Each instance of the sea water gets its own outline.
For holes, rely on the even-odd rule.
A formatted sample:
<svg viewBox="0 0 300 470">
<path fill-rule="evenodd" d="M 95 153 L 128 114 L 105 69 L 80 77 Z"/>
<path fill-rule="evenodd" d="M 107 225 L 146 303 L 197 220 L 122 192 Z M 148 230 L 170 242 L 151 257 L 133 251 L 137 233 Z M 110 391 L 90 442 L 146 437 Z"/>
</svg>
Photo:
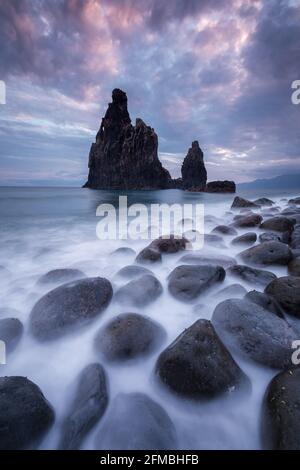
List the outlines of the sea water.
<svg viewBox="0 0 300 470">
<path fill-rule="evenodd" d="M 181 449 L 260 449 L 259 435 L 261 406 L 265 390 L 275 371 L 237 357 L 234 358 L 252 381 L 252 393 L 232 398 L 221 398 L 199 403 L 178 398 L 159 384 L 154 374 L 155 363 L 159 353 L 183 331 L 199 318 L 210 319 L 215 307 L 220 300 L 214 295 L 217 290 L 237 282 L 249 290 L 256 288 L 228 276 L 222 285 L 202 296 L 192 304 L 182 303 L 170 296 L 167 287 L 167 276 L 177 265 L 182 253 L 164 256 L 162 264 L 148 266 L 164 286 L 164 293 L 154 302 L 141 309 L 126 309 L 115 301 L 88 327 L 50 342 L 41 343 L 34 339 L 29 332 L 29 318 L 32 307 L 50 287 L 37 285 L 38 278 L 54 268 L 78 268 L 88 276 L 101 276 L 110 280 L 115 290 L 128 281 L 115 277 L 116 273 L 123 267 L 134 262 L 134 255 L 111 255 L 117 248 L 126 246 L 134 249 L 137 253 L 150 242 L 143 240 L 99 240 L 96 235 L 97 220 L 96 211 L 99 204 L 108 203 L 117 207 L 119 195 L 127 195 L 129 204 L 138 203 L 149 205 L 155 203 L 203 204 L 206 217 L 205 232 L 209 233 L 217 224 L 228 224 L 232 222 L 232 215 L 228 214 L 234 195 L 195 193 L 183 192 L 178 190 L 158 191 L 94 191 L 76 188 L 0 188 L 0 211 L 1 221 L 0 244 L 0 265 L 4 267 L 0 272 L 1 308 L 17 310 L 1 316 L 15 316 L 21 320 L 25 329 L 22 339 L 15 351 L 8 356 L 6 365 L 0 365 L 0 375 L 5 376 L 25 376 L 37 384 L 55 409 L 56 415 L 55 424 L 40 445 L 40 449 L 56 449 L 60 435 L 60 427 L 73 395 L 77 376 L 85 366 L 92 362 L 101 361 L 107 372 L 109 387 L 110 406 L 114 397 L 121 392 L 144 392 L 165 408 L 175 425 Z M 103 362 L 93 348 L 93 340 L 98 329 L 115 316 L 129 311 L 134 311 L 148 316 L 162 325 L 168 333 L 165 341 L 157 351 L 145 358 L 116 365 Z M 260 196 L 271 197 L 279 207 L 285 208 L 287 199 L 299 195 L 288 191 L 279 192 L 245 191 L 238 195 L 255 199 Z M 224 237 L 225 247 L 205 247 L 204 254 L 221 254 L 235 257 L 243 248 L 229 244 L 232 237 Z M 87 437 L 82 445 L 82 449 L 93 449 L 95 436 L 101 421 Z M 286 267 L 278 267 L 271 270 L 278 275 L 286 275 Z M 199 302 L 204 305 L 200 313 L 196 313 L 194 306 Z M 240 234 L 254 229 L 239 229 Z"/>
</svg>

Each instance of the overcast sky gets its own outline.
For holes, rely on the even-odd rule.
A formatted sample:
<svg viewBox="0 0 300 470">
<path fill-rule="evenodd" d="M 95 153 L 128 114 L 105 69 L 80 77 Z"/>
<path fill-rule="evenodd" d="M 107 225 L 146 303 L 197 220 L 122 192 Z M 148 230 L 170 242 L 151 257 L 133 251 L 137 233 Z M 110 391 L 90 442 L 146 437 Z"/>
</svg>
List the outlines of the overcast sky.
<svg viewBox="0 0 300 470">
<path fill-rule="evenodd" d="M 39 184 L 82 185 L 86 179 L 89 148 L 97 132 L 113 88 L 118 87 L 127 92 L 132 121 L 140 117 L 158 133 L 160 158 L 173 176 L 179 176 L 181 163 L 192 141 L 198 139 L 204 154 L 209 179 L 233 179 L 238 182 L 290 173 L 300 172 L 300 107 L 291 103 L 291 82 L 300 78 L 300 0 L 26 0 L 0 0 L 0 79 L 5 80 L 7 89 L 6 105 L 0 105 L 0 184 Z"/>
</svg>

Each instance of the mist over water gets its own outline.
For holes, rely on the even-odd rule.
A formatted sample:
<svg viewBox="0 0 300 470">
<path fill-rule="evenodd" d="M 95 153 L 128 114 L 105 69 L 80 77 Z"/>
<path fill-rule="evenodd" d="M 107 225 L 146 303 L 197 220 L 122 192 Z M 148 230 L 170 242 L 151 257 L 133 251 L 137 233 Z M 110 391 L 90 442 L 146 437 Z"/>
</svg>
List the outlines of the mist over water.
<svg viewBox="0 0 300 470">
<path fill-rule="evenodd" d="M 159 384 L 154 375 L 154 366 L 159 353 L 167 346 L 186 328 L 190 326 L 199 318 L 210 319 L 215 307 L 223 298 L 217 298 L 216 292 L 233 283 L 241 283 L 248 291 L 257 288 L 227 275 L 224 282 L 190 304 L 180 302 L 169 295 L 167 287 L 167 276 L 178 264 L 179 259 L 184 253 L 164 256 L 161 264 L 147 266 L 163 285 L 164 292 L 156 301 L 141 309 L 122 307 L 114 298 L 109 306 L 94 322 L 74 333 L 49 342 L 40 343 L 29 334 L 29 316 L 32 308 L 39 298 L 53 287 L 48 285 L 41 286 L 36 283 L 42 275 L 53 269 L 62 268 L 78 268 L 88 276 L 101 276 L 110 280 L 115 290 L 129 281 L 115 276 L 121 268 L 134 262 L 135 255 L 111 255 L 117 248 L 127 246 L 138 252 L 147 245 L 148 241 L 117 240 L 101 241 L 96 236 L 96 209 L 99 204 L 108 203 L 118 206 L 118 196 L 128 195 L 128 204 L 139 203 L 203 203 L 206 217 L 205 228 L 205 233 L 209 233 L 217 224 L 230 224 L 233 218 L 228 214 L 234 195 L 191 193 L 174 190 L 163 191 L 127 192 L 94 191 L 71 188 L 0 188 L 0 208 L 1 222 L 0 245 L 0 263 L 5 269 L 0 270 L 1 309 L 15 309 L 16 312 L 1 313 L 1 318 L 13 316 L 21 320 L 25 328 L 22 340 L 14 352 L 7 356 L 7 365 L 0 365 L 0 374 L 10 376 L 16 375 L 25 376 L 37 384 L 55 409 L 57 421 L 39 447 L 43 449 L 57 449 L 62 420 L 70 403 L 78 375 L 84 367 L 92 362 L 103 363 L 108 376 L 110 405 L 114 396 L 121 392 L 143 391 L 165 408 L 176 428 L 181 449 L 256 449 L 260 448 L 259 433 L 259 423 L 260 409 L 264 392 L 275 371 L 233 356 L 252 382 L 252 392 L 244 395 L 210 400 L 209 402 L 197 403 L 178 398 Z M 162 325 L 168 334 L 160 349 L 143 359 L 113 365 L 105 362 L 93 348 L 93 340 L 100 327 L 117 315 L 130 311 L 148 316 Z M 204 254 L 235 256 L 245 248 L 229 244 L 233 237 L 224 237 L 226 247 L 222 248 L 207 246 L 202 250 Z M 244 197 L 255 198 L 260 196 L 271 197 L 278 206 L 284 207 L 286 203 L 281 199 L 292 197 L 298 194 L 279 192 L 238 193 Z M 101 420 L 84 442 L 82 448 L 94 449 L 94 438 L 101 425 Z M 286 267 L 267 268 L 279 276 L 286 275 Z M 194 308 L 196 304 L 204 304 L 203 308 L 197 313 Z M 240 234 L 258 229 L 238 229 Z"/>
</svg>

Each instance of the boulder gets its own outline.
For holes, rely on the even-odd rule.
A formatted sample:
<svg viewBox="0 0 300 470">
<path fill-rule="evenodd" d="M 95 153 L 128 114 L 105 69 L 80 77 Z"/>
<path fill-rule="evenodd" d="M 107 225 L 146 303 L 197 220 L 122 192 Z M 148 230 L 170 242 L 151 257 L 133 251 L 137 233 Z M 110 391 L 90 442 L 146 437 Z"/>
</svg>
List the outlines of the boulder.
<svg viewBox="0 0 300 470">
<path fill-rule="evenodd" d="M 271 381 L 266 391 L 263 404 L 261 425 L 263 448 L 271 450 L 300 450 L 300 404 L 299 400 L 300 394 L 300 368 L 290 368 L 276 375 Z"/>
<path fill-rule="evenodd" d="M 208 289 L 214 285 L 223 281 L 225 277 L 225 270 L 220 266 L 205 265 L 201 266 L 182 265 L 175 268 L 168 277 L 168 288 L 170 293 L 178 300 L 187 302 L 192 301 L 198 297 Z"/>
<path fill-rule="evenodd" d="M 17 346 L 22 336 L 23 332 L 23 325 L 19 319 L 13 318 L 6 318 L 0 320 L 0 340 L 5 342 L 7 352 L 12 352 Z"/>
<path fill-rule="evenodd" d="M 293 351 L 292 346 L 293 341 L 297 339 L 297 334 L 284 319 L 278 317 L 267 310 L 254 303 L 244 299 L 230 299 L 224 301 L 217 305 L 212 317 L 212 321 L 217 333 L 226 346 L 234 353 L 239 353 L 261 364 L 274 368 L 281 369 L 290 365 Z"/>
<path fill-rule="evenodd" d="M 252 244 L 256 242 L 257 238 L 257 236 L 255 232 L 248 232 L 235 238 L 230 242 L 235 245 L 240 244 Z"/>
<path fill-rule="evenodd" d="M 125 361 L 145 356 L 154 351 L 162 342 L 166 336 L 165 330 L 160 325 L 149 318 L 135 313 L 125 313 L 113 318 L 110 322 L 100 329 L 95 339 L 95 348 L 109 361 Z"/>
<path fill-rule="evenodd" d="M 229 235 L 234 236 L 238 234 L 238 233 L 233 227 L 224 225 L 217 225 L 212 231 L 212 233 L 220 233 L 224 235 Z"/>
<path fill-rule="evenodd" d="M 162 294 L 163 290 L 161 283 L 152 275 L 146 274 L 142 276 L 129 282 L 118 290 L 115 295 L 116 300 L 123 304 L 131 305 L 139 307 L 145 306 L 149 304 L 154 301 Z"/>
<path fill-rule="evenodd" d="M 145 274 L 154 274 L 150 270 L 144 267 L 140 266 L 133 265 L 129 265 L 122 268 L 117 272 L 116 276 L 122 278 L 130 279 L 134 279 L 141 276 Z"/>
<path fill-rule="evenodd" d="M 83 272 L 77 269 L 68 269 L 64 268 L 66 269 L 58 269 L 52 270 L 48 272 L 39 278 L 38 283 L 39 285 L 50 284 L 61 284 L 73 281 L 74 280 L 85 278 L 86 276 Z"/>
<path fill-rule="evenodd" d="M 284 318 L 283 310 L 275 299 L 265 293 L 254 290 L 252 290 L 245 295 L 245 299 L 258 305 L 272 313 L 281 318 Z"/>
<path fill-rule="evenodd" d="M 175 341 L 160 354 L 156 364 L 156 372 L 161 381 L 170 389 L 178 395 L 196 400 L 213 398 L 224 393 L 230 393 L 239 388 L 247 385 L 249 388 L 249 382 L 246 376 L 234 360 L 229 352 L 220 340 L 215 331 L 210 321 L 202 319 L 196 322 L 182 333 Z"/>
<path fill-rule="evenodd" d="M 52 407 L 46 399 L 37 385 L 24 377 L 0 377 L 0 450 L 18 450 L 32 448 L 36 448 L 50 428 L 54 421 L 55 414 Z"/>
<path fill-rule="evenodd" d="M 287 265 L 292 258 L 292 254 L 290 248 L 286 245 L 280 242 L 274 241 L 265 242 L 253 247 L 247 249 L 239 254 L 239 255 L 243 261 L 250 264 L 263 265 Z"/>
<path fill-rule="evenodd" d="M 260 243 L 263 243 L 272 241 L 276 241 L 280 242 L 281 240 L 281 236 L 275 233 L 269 232 L 265 232 L 259 235 L 259 239 Z"/>
<path fill-rule="evenodd" d="M 150 264 L 160 262 L 162 261 L 162 257 L 161 253 L 157 250 L 149 247 L 146 247 L 138 254 L 136 258 L 136 262 L 144 264 Z"/>
<path fill-rule="evenodd" d="M 176 253 L 180 251 L 184 251 L 189 245 L 190 243 L 187 239 L 183 238 L 177 238 L 173 235 L 171 234 L 166 238 L 160 237 L 157 239 L 152 241 L 150 245 L 149 246 L 150 249 L 153 249 L 165 254 L 171 254 Z"/>
<path fill-rule="evenodd" d="M 224 268 L 237 264 L 236 260 L 234 258 L 224 255 L 206 255 L 196 254 L 190 253 L 192 254 L 185 255 L 180 258 L 179 262 L 185 264 L 206 265 L 221 266 Z"/>
<path fill-rule="evenodd" d="M 40 341 L 56 339 L 87 324 L 103 312 L 110 302 L 113 294 L 111 283 L 107 279 L 98 277 L 99 278 L 87 278 L 62 285 L 44 295 L 35 305 L 31 311 L 30 320 L 30 329 L 32 333 Z"/>
<path fill-rule="evenodd" d="M 236 186 L 234 182 L 225 180 L 226 181 L 214 181 L 207 183 L 205 191 L 211 193 L 235 193 L 236 191 Z"/>
<path fill-rule="evenodd" d="M 300 256 L 291 260 L 289 264 L 288 263 L 288 268 L 289 274 L 293 276 L 300 277 Z"/>
<path fill-rule="evenodd" d="M 202 150 L 200 149 L 198 141 L 194 141 L 185 158 L 183 162 L 181 170 L 182 176 L 182 188 L 190 190 L 202 191 L 206 189 L 207 174 L 204 163 Z"/>
<path fill-rule="evenodd" d="M 272 206 L 274 203 L 275 202 L 267 198 L 263 197 L 261 198 L 257 199 L 253 202 L 256 204 L 260 206 Z"/>
<path fill-rule="evenodd" d="M 261 215 L 257 214 L 251 214 L 239 218 L 234 222 L 234 226 L 236 227 L 243 228 L 253 227 L 257 226 L 262 222 L 263 218 Z"/>
<path fill-rule="evenodd" d="M 177 437 L 175 428 L 170 418 L 166 412 L 161 406 L 146 395 L 142 393 L 131 393 L 129 394 L 120 394 L 116 396 L 96 436 L 95 447 L 98 450 L 120 450 L 124 451 L 147 450 L 153 450 L 157 451 L 170 449 L 174 451 L 177 447 Z"/>
<path fill-rule="evenodd" d="M 204 234 L 204 245 L 211 245 L 215 246 L 222 247 L 224 246 L 224 242 L 223 238 L 219 235 L 215 234 Z"/>
<path fill-rule="evenodd" d="M 241 279 L 251 284 L 265 287 L 268 284 L 274 279 L 276 279 L 276 275 L 269 271 L 258 269 L 253 268 L 243 265 L 236 265 L 228 268 L 227 272 L 233 276 Z"/>
<path fill-rule="evenodd" d="M 232 209 L 237 208 L 245 208 L 254 207 L 258 208 L 259 206 L 259 205 L 246 199 L 236 196 L 233 202 L 231 207 Z"/>
<path fill-rule="evenodd" d="M 265 292 L 274 298 L 284 310 L 288 313 L 300 319 L 300 277 L 290 276 L 285 276 L 274 280 L 266 287 Z"/>
<path fill-rule="evenodd" d="M 278 231 L 279 232 L 292 231 L 295 224 L 292 220 L 286 217 L 278 216 L 277 216 L 263 222 L 260 226 L 261 229 L 268 230 Z"/>
<path fill-rule="evenodd" d="M 297 198 L 293 198 L 288 201 L 288 204 L 295 205 L 300 205 L 300 197 L 295 197 Z"/>
<path fill-rule="evenodd" d="M 223 289 L 216 293 L 216 297 L 225 299 L 232 298 L 241 298 L 245 296 L 246 293 L 247 295 L 247 290 L 240 284 L 231 284 Z"/>
<path fill-rule="evenodd" d="M 62 433 L 59 446 L 60 450 L 74 450 L 79 449 L 85 437 L 101 418 L 106 410 L 108 403 L 108 395 L 106 374 L 103 368 L 100 364 L 91 364 L 84 368 L 78 378 L 76 390 L 63 422 L 62 427 Z"/>
</svg>

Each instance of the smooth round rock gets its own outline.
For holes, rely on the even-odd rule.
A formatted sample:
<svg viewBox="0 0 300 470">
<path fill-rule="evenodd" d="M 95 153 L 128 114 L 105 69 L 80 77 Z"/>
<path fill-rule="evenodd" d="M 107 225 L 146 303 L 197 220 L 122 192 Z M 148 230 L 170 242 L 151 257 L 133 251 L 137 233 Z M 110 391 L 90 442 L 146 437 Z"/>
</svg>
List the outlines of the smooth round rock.
<svg viewBox="0 0 300 470">
<path fill-rule="evenodd" d="M 172 271 L 168 278 L 168 288 L 170 293 L 178 300 L 186 302 L 192 301 L 198 297 L 212 286 L 223 281 L 225 277 L 225 270 L 220 266 L 202 265 L 204 266 L 181 265 Z"/>
<path fill-rule="evenodd" d="M 274 280 L 266 287 L 265 292 L 274 298 L 275 298 L 284 311 L 300 319 L 300 277 L 290 276 L 285 276 Z"/>
<path fill-rule="evenodd" d="M 263 222 L 260 226 L 261 229 L 267 230 L 271 230 L 280 232 L 291 231 L 293 230 L 294 223 L 291 219 L 284 217 L 280 216 L 276 216 Z"/>
<path fill-rule="evenodd" d="M 259 205 L 255 203 L 244 198 L 242 198 L 238 196 L 237 195 L 234 199 L 234 200 L 231 207 L 232 209 L 237 208 L 242 208 L 255 207 L 259 207 Z"/>
<path fill-rule="evenodd" d="M 239 278 L 245 281 L 250 284 L 264 287 L 268 284 L 273 280 L 276 279 L 276 275 L 272 272 L 260 269 L 254 268 L 244 265 L 236 265 L 227 269 L 227 272 L 231 275 Z"/>
<path fill-rule="evenodd" d="M 233 227 L 224 225 L 219 225 L 213 229 L 211 233 L 213 234 L 215 233 L 219 233 L 225 235 L 229 235 L 234 236 L 238 234 L 238 233 Z"/>
<path fill-rule="evenodd" d="M 151 247 L 146 247 L 137 255 L 136 259 L 135 259 L 137 263 L 148 264 L 156 263 L 162 261 L 162 256 L 160 252 L 156 249 L 150 248 Z"/>
<path fill-rule="evenodd" d="M 263 218 L 261 215 L 257 214 L 251 214 L 239 218 L 234 222 L 234 226 L 240 228 L 244 228 L 253 227 L 257 226 L 262 222 Z"/>
<path fill-rule="evenodd" d="M 54 421 L 55 415 L 52 407 L 44 396 L 39 387 L 25 377 L 0 377 L 0 450 L 18 450 L 32 448 L 36 448 L 50 428 Z"/>
<path fill-rule="evenodd" d="M 259 235 L 259 241 L 262 243 L 272 241 L 276 241 L 280 242 L 281 240 L 280 234 L 279 236 L 278 234 L 271 232 L 265 232 Z"/>
<path fill-rule="evenodd" d="M 290 365 L 293 351 L 292 346 L 293 341 L 297 339 L 297 334 L 285 320 L 280 318 L 261 307 L 247 300 L 241 299 L 230 299 L 224 301 L 217 305 L 212 317 L 212 321 L 217 333 L 226 346 L 233 352 L 241 354 L 261 364 L 274 368 L 281 369 Z"/>
<path fill-rule="evenodd" d="M 88 278 L 76 281 L 60 286 L 44 295 L 35 305 L 31 311 L 30 320 L 30 328 L 33 335 L 38 339 L 42 341 L 56 339 L 87 324 L 104 311 L 109 304 L 113 294 L 111 283 L 107 279 L 98 277 L 99 278 Z"/>
<path fill-rule="evenodd" d="M 107 380 L 105 371 L 100 364 L 90 364 L 81 372 L 77 381 L 76 390 L 63 422 L 62 427 L 62 433 L 59 445 L 59 449 L 64 450 L 75 450 L 79 449 L 84 439 L 89 432 L 97 423 L 103 415 L 108 405 L 108 395 Z"/>
<path fill-rule="evenodd" d="M 257 238 L 257 234 L 254 232 L 248 232 L 235 238 L 230 242 L 235 245 L 240 244 L 252 244 L 256 242 Z"/>
<path fill-rule="evenodd" d="M 186 330 L 168 347 L 160 354 L 156 364 L 156 372 L 161 381 L 170 389 L 178 395 L 196 400 L 212 398 L 223 393 L 229 393 L 245 385 L 249 386 L 249 380 L 234 360 L 229 352 L 220 340 L 215 331 L 210 321 L 203 319 L 199 320 Z"/>
<path fill-rule="evenodd" d="M 259 265 L 287 265 L 292 258 L 292 254 L 290 248 L 286 245 L 280 242 L 272 241 L 268 242 L 265 242 L 261 244 L 247 249 L 239 254 L 242 260 L 247 263 Z"/>
<path fill-rule="evenodd" d="M 123 304 L 136 306 L 139 307 L 146 306 L 154 301 L 162 294 L 163 290 L 161 283 L 152 275 L 146 274 L 142 276 L 129 282 L 123 286 L 116 292 L 115 297 L 117 301 Z"/>
<path fill-rule="evenodd" d="M 150 245 L 149 244 L 149 248 L 159 251 L 160 253 L 169 254 L 177 253 L 177 252 L 185 250 L 190 243 L 187 239 L 183 238 L 177 238 L 173 236 L 175 235 L 171 235 L 167 238 L 160 237 L 157 239 L 152 241 Z"/>
<path fill-rule="evenodd" d="M 223 289 L 216 293 L 216 295 L 219 299 L 221 297 L 225 299 L 232 298 L 240 298 L 244 297 L 247 292 L 247 291 L 242 285 L 238 284 L 231 284 Z"/>
<path fill-rule="evenodd" d="M 300 256 L 297 258 L 292 259 L 288 265 L 288 268 L 289 274 L 298 277 L 300 277 Z"/>
<path fill-rule="evenodd" d="M 179 260 L 179 262 L 185 264 L 204 265 L 221 266 L 224 268 L 237 264 L 236 260 L 231 257 L 223 255 L 206 255 L 200 254 L 193 253 L 186 255 L 182 256 Z"/>
<path fill-rule="evenodd" d="M 255 291 L 257 290 L 252 290 L 245 295 L 245 299 L 258 305 L 272 313 L 281 318 L 284 318 L 283 310 L 275 299 L 263 292 Z"/>
<path fill-rule="evenodd" d="M 166 332 L 160 325 L 149 318 L 135 313 L 124 313 L 114 318 L 97 333 L 95 340 L 95 348 L 109 361 L 125 361 L 145 356 L 154 351 L 163 341 L 166 336 Z"/>
<path fill-rule="evenodd" d="M 120 394 L 116 396 L 100 428 L 95 440 L 95 449 L 100 450 L 121 450 L 125 451 L 142 450 L 175 450 L 177 447 L 177 437 L 175 428 L 169 416 L 161 406 L 146 395 L 142 393 L 132 393 L 128 394 Z"/>
<path fill-rule="evenodd" d="M 116 276 L 122 278 L 126 278 L 131 280 L 146 274 L 153 274 L 152 271 L 144 267 L 135 265 L 129 265 L 122 268 L 117 272 Z"/>
<path fill-rule="evenodd" d="M 24 330 L 23 325 L 19 319 L 13 318 L 6 318 L 0 320 L 0 340 L 5 342 L 6 350 L 8 352 L 12 352 L 17 346 L 22 336 Z"/>
<path fill-rule="evenodd" d="M 256 204 L 260 206 L 272 206 L 274 203 L 275 202 L 267 198 L 263 197 L 261 198 L 257 199 L 253 202 Z"/>
</svg>

